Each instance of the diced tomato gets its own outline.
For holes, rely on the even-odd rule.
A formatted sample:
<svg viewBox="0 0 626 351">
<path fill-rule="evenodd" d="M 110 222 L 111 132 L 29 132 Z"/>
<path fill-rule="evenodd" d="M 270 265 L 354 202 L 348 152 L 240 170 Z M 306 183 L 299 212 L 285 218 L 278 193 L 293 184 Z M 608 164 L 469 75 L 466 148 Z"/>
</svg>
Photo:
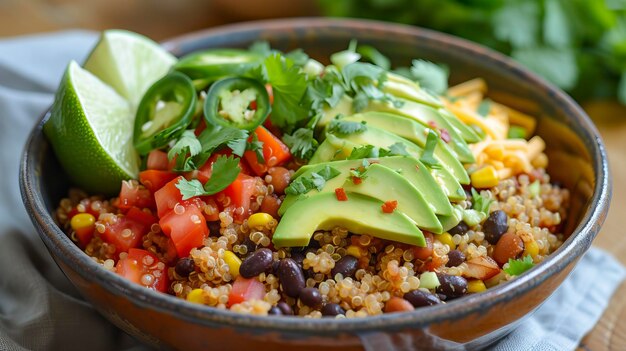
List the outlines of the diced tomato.
<svg viewBox="0 0 626 351">
<path fill-rule="evenodd" d="M 175 205 L 182 202 L 182 195 L 176 185 L 183 177 L 179 176 L 169 182 L 154 193 L 154 199 L 156 203 L 157 212 L 160 219 L 161 218 L 173 209 Z"/>
<path fill-rule="evenodd" d="M 172 180 L 177 177 L 177 174 L 168 171 L 148 169 L 139 173 L 139 177 L 141 184 L 147 188 L 153 193 L 155 192 Z"/>
<path fill-rule="evenodd" d="M 251 198 L 254 194 L 256 189 L 256 178 L 240 173 L 233 183 L 232 183 L 221 192 L 226 196 L 230 198 L 230 202 L 228 206 L 232 208 L 234 213 L 233 217 L 235 220 L 240 222 L 249 216 L 249 213 Z"/>
<path fill-rule="evenodd" d="M 265 164 L 259 163 L 255 152 L 250 150 L 244 153 L 244 157 L 254 172 L 259 176 L 263 176 L 268 170 L 271 167 L 283 164 L 291 158 L 291 155 L 288 147 L 279 139 L 265 128 L 259 125 L 254 131 L 259 141 L 263 143 L 263 153 Z"/>
<path fill-rule="evenodd" d="M 150 289 L 162 292 L 167 292 L 168 286 L 167 267 L 164 265 L 159 269 L 159 259 L 153 254 L 146 250 L 131 248 L 125 258 L 119 260 L 116 266 L 116 272 L 121 276 L 131 281 L 146 287 Z"/>
<path fill-rule="evenodd" d="M 382 205 L 381 206 L 382 211 L 385 213 L 393 213 L 393 212 L 397 207 L 398 202 L 395 200 L 390 200 L 392 201 L 387 201 Z"/>
<path fill-rule="evenodd" d="M 170 161 L 168 159 L 167 153 L 163 151 L 159 150 L 153 150 L 148 154 L 147 163 L 147 169 L 154 170 L 168 170 Z"/>
<path fill-rule="evenodd" d="M 191 249 L 202 246 L 205 238 L 209 235 L 209 230 L 202 212 L 197 206 L 188 202 L 182 205 L 184 210 L 176 214 L 176 210 L 172 210 L 160 219 L 159 224 L 164 234 L 170 237 L 173 242 L 179 257 L 188 257 Z"/>
<path fill-rule="evenodd" d="M 426 247 L 420 247 L 416 246 L 412 248 L 414 258 L 423 261 L 425 261 L 432 257 L 433 251 L 433 244 L 434 238 L 432 233 L 428 232 L 424 232 L 424 236 L 426 243 Z"/>
<path fill-rule="evenodd" d="M 335 190 L 335 194 L 338 201 L 347 201 L 348 199 L 344 189 L 342 188 L 336 188 Z"/>
<path fill-rule="evenodd" d="M 229 295 L 228 306 L 229 307 L 235 304 L 254 299 L 261 300 L 265 297 L 265 288 L 264 284 L 259 281 L 256 277 L 250 278 L 243 278 L 242 276 L 238 276 L 235 281 L 233 285 L 232 289 Z"/>
<path fill-rule="evenodd" d="M 114 223 L 105 223 L 105 230 L 102 234 L 102 239 L 106 242 L 116 247 L 116 258 L 119 253 L 128 251 L 129 249 L 139 247 L 142 237 L 149 232 L 151 225 L 156 223 L 156 218 L 150 214 L 136 207 L 132 207 L 125 216 L 118 217 Z"/>
<path fill-rule="evenodd" d="M 353 184 L 358 185 L 362 183 L 362 178 L 360 177 L 353 176 L 352 179 Z"/>
<path fill-rule="evenodd" d="M 133 207 L 146 208 L 155 208 L 155 202 L 150 190 L 139 184 L 135 181 L 122 181 L 121 190 L 120 190 L 118 207 L 123 210 L 127 210 Z"/>
</svg>

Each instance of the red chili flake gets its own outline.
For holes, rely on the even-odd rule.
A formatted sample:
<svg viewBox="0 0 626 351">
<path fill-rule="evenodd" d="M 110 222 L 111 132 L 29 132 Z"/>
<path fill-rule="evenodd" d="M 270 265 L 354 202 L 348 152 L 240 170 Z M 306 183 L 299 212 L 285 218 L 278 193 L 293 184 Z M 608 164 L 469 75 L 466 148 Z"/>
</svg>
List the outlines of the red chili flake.
<svg viewBox="0 0 626 351">
<path fill-rule="evenodd" d="M 352 182 L 356 185 L 358 185 L 362 183 L 362 178 L 354 176 L 352 178 Z"/>
<path fill-rule="evenodd" d="M 347 201 L 348 199 L 344 189 L 342 188 L 336 188 L 335 190 L 335 194 L 338 201 Z"/>
<path fill-rule="evenodd" d="M 448 143 L 452 140 L 451 139 L 450 135 L 447 129 L 443 128 L 440 131 L 440 136 L 443 141 L 447 143 Z"/>
<path fill-rule="evenodd" d="M 395 200 L 390 200 L 392 201 L 387 201 L 382 205 L 381 206 L 383 212 L 386 213 L 392 213 L 397 207 L 398 202 Z"/>
<path fill-rule="evenodd" d="M 434 121 L 429 121 L 428 124 L 431 128 L 436 129 L 437 129 L 437 123 Z"/>
</svg>

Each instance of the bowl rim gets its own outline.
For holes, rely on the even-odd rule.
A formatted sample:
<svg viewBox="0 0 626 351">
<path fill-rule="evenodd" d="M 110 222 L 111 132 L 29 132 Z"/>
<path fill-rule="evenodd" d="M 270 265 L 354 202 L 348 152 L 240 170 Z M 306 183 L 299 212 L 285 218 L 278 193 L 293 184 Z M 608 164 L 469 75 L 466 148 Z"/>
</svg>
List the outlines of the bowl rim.
<svg viewBox="0 0 626 351">
<path fill-rule="evenodd" d="M 550 99 L 569 116 L 583 127 L 583 138 L 593 142 L 589 151 L 596 181 L 593 187 L 593 194 L 579 224 L 563 245 L 543 262 L 514 280 L 479 293 L 443 304 L 408 312 L 380 315 L 354 319 L 311 319 L 288 317 L 270 317 L 243 315 L 230 311 L 189 303 L 170 295 L 146 289 L 104 269 L 82 252 L 56 224 L 52 216 L 47 210 L 41 194 L 34 191 L 37 183 L 35 167 L 30 160 L 37 149 L 35 141 L 43 136 L 42 127 L 49 114 L 49 109 L 34 127 L 25 146 L 21 161 L 19 178 L 21 195 L 28 213 L 44 243 L 66 265 L 72 267 L 83 278 L 99 285 L 114 295 L 121 295 L 140 307 L 154 309 L 164 313 L 174 313 L 178 317 L 194 323 L 235 327 L 241 330 L 254 328 L 268 332 L 293 332 L 327 336 L 348 332 L 359 332 L 368 333 L 376 331 L 411 329 L 485 310 L 490 306 L 507 301 L 534 288 L 570 264 L 578 260 L 589 247 L 605 219 L 611 196 L 611 184 L 606 151 L 597 129 L 579 105 L 559 89 L 502 54 L 463 39 L 442 33 L 412 26 L 369 20 L 317 18 L 301 18 L 265 20 L 226 25 L 190 33 L 167 40 L 161 44 L 171 52 L 182 44 L 192 42 L 200 38 L 247 33 L 260 30 L 321 29 L 364 29 L 382 32 L 392 35 L 407 35 L 434 42 L 443 42 L 461 52 L 504 67 L 550 94 Z"/>
</svg>

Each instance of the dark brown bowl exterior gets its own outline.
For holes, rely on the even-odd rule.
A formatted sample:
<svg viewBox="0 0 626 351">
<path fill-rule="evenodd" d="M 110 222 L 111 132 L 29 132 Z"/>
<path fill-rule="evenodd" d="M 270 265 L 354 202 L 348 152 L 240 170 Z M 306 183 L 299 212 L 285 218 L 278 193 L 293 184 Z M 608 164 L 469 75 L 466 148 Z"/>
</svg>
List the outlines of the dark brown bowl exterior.
<svg viewBox="0 0 626 351">
<path fill-rule="evenodd" d="M 454 82 L 481 76 L 489 83 L 491 97 L 539 117 L 537 131 L 546 141 L 551 162 L 549 170 L 553 177 L 571 190 L 572 205 L 566 231 L 571 234 L 564 245 L 542 263 L 517 279 L 479 294 L 412 312 L 382 315 L 363 319 L 299 319 L 287 317 L 272 318 L 241 315 L 188 303 L 168 295 L 149 291 L 101 268 L 86 256 L 58 227 L 53 216 L 57 203 L 67 192 L 69 184 L 42 132 L 42 125 L 48 115 L 34 128 L 24 151 L 20 176 L 21 193 L 27 210 L 42 239 L 57 263 L 77 288 L 106 318 L 135 337 L 158 347 L 190 350 L 227 349 L 271 350 L 286 347 L 301 350 L 337 349 L 362 350 L 364 343 L 375 349 L 411 349 L 482 348 L 494 342 L 515 328 L 523 318 L 533 311 L 559 286 L 591 244 L 606 216 L 611 192 L 611 186 L 606 153 L 598 132 L 584 112 L 568 96 L 503 56 L 469 42 L 431 31 L 405 26 L 368 21 L 320 19 L 309 18 L 248 23 L 212 29 L 180 37 L 163 44 L 177 56 L 209 47 L 246 47 L 257 39 L 268 40 L 274 47 L 284 50 L 300 48 L 320 58 L 345 48 L 351 38 L 356 38 L 361 43 L 373 45 L 389 56 L 396 65 L 409 65 L 412 58 L 423 58 L 449 64 Z"/>
</svg>

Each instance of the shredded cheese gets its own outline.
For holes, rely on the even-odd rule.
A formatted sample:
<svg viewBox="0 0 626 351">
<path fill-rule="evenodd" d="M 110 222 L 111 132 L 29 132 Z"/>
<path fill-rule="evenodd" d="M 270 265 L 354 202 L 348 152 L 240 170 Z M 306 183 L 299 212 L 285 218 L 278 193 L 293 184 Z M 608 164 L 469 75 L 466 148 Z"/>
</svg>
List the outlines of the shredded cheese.
<svg viewBox="0 0 626 351">
<path fill-rule="evenodd" d="M 448 91 L 448 99 L 444 99 L 445 107 L 466 124 L 476 126 L 483 130 L 486 136 L 484 140 L 469 146 L 477 162 L 467 170 L 471 173 L 488 166 L 493 166 L 499 179 L 505 179 L 521 173 L 529 173 L 536 167 L 546 167 L 548 162 L 547 156 L 543 152 L 546 146 L 545 142 L 540 136 L 533 136 L 530 140 L 516 139 L 507 139 L 509 127 L 513 125 L 519 126 L 525 129 L 528 135 L 532 135 L 536 127 L 536 120 L 528 115 L 504 105 L 491 101 L 487 115 L 483 116 L 476 111 L 484 100 L 487 92 L 487 85 L 483 79 L 477 78 L 452 87 Z"/>
</svg>

